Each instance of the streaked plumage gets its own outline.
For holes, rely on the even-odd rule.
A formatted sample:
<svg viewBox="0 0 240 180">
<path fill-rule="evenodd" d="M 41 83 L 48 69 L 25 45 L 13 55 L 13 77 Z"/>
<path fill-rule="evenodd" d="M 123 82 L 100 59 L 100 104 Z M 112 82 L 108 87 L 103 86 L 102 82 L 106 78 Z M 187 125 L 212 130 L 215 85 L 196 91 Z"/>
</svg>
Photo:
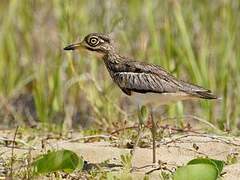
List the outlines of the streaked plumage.
<svg viewBox="0 0 240 180">
<path fill-rule="evenodd" d="M 210 99 L 216 99 L 217 97 L 209 90 L 199 86 L 188 83 L 178 79 L 173 76 L 167 71 L 161 67 L 156 65 L 149 64 L 137 61 L 131 59 L 120 55 L 116 52 L 111 39 L 108 35 L 96 33 L 92 33 L 85 37 L 81 43 L 74 44 L 66 47 L 65 50 L 72 50 L 76 49 L 80 47 L 102 54 L 103 59 L 106 66 L 112 78 L 122 91 L 129 96 L 145 97 L 148 101 L 151 99 L 149 95 L 153 96 L 153 100 L 158 100 L 154 97 L 159 97 L 160 104 L 165 104 L 172 101 L 182 100 L 189 99 L 197 98 Z"/>
</svg>

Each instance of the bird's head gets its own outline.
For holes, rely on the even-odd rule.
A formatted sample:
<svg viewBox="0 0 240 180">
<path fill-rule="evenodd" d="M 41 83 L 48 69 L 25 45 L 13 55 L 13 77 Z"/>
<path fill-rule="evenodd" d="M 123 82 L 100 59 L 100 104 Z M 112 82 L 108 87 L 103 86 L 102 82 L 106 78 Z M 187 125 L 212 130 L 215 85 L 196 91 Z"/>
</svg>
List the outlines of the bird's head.
<svg viewBox="0 0 240 180">
<path fill-rule="evenodd" d="M 109 35 L 100 33 L 92 33 L 88 35 L 81 41 L 82 42 L 72 44 L 64 48 L 64 50 L 69 50 L 84 49 L 95 52 L 105 55 L 106 54 L 110 51 L 113 51 L 114 49 L 113 44 L 112 46 L 112 41 Z"/>
</svg>

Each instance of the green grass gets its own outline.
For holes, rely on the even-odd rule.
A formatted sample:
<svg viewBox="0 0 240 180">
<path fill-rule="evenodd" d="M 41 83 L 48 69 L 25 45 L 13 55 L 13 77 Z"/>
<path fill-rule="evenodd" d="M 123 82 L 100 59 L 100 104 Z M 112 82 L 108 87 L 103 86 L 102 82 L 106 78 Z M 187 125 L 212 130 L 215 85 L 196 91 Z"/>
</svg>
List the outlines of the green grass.
<svg viewBox="0 0 240 180">
<path fill-rule="evenodd" d="M 166 1 L 162 0 L 156 1 L 103 1 L 99 0 L 93 1 L 82 0 L 62 1 L 55 0 L 43 1 L 24 0 L 20 1 L 16 0 L 9 1 L 3 0 L 0 7 L 0 98 L 8 100 L 22 93 L 31 93 L 34 97 L 38 118 L 42 123 L 64 122 L 76 112 L 82 114 L 81 119 L 91 120 L 101 127 L 111 127 L 113 122 L 122 122 L 133 118 L 127 116 L 121 103 L 121 92 L 112 83 L 103 63 L 92 56 L 79 55 L 75 53 L 64 52 L 62 48 L 70 43 L 78 40 L 90 32 L 113 32 L 121 53 L 129 56 L 165 67 L 179 77 L 190 82 L 196 83 L 212 90 L 222 98 L 222 102 L 207 102 L 195 103 L 190 113 L 201 117 L 223 129 L 235 130 L 240 114 L 240 70 L 240 32 L 240 4 L 238 0 L 186 1 Z M 182 116 L 190 111 L 179 103 L 166 108 L 169 116 Z M 62 121 L 58 115 L 63 114 Z M 72 64 L 75 68 L 73 72 Z"/>
</svg>

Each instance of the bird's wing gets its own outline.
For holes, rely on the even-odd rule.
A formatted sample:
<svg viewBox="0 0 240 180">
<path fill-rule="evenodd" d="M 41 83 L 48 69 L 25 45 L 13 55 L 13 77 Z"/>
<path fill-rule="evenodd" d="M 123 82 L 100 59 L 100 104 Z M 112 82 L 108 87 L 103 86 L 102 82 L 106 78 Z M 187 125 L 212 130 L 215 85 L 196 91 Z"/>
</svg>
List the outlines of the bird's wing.
<svg viewBox="0 0 240 180">
<path fill-rule="evenodd" d="M 153 92 L 158 93 L 171 92 L 175 92 L 179 91 L 179 87 L 168 79 L 159 75 L 157 75 L 150 73 L 140 72 L 142 73 L 136 72 L 118 72 L 114 73 L 114 79 L 115 81 L 124 92 L 131 91 L 142 93 Z"/>
<path fill-rule="evenodd" d="M 146 93 L 150 92 L 157 93 L 170 93 L 183 92 L 196 97 L 211 99 L 215 99 L 217 97 L 212 94 L 210 90 L 191 84 L 185 82 L 177 79 L 164 69 L 159 66 L 147 64 L 135 61 L 129 61 L 124 63 L 122 68 L 121 68 L 113 74 L 115 81 L 118 85 L 126 94 L 131 95 L 131 92 Z"/>
<path fill-rule="evenodd" d="M 141 63 L 136 61 L 128 61 L 124 63 L 123 63 L 114 74 L 114 79 L 115 81 L 124 92 L 128 91 L 132 91 L 141 93 L 154 92 L 158 93 L 171 92 L 175 92 L 179 91 L 179 86 L 181 86 L 176 79 L 172 76 L 166 71 L 160 67 L 152 65 L 146 64 Z"/>
</svg>

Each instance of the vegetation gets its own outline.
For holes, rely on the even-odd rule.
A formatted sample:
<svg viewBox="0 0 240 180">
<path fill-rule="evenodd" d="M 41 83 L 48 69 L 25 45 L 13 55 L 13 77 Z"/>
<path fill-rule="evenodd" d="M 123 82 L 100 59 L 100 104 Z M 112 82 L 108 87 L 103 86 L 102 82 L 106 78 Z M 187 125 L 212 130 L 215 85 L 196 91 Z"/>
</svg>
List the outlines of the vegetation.
<svg viewBox="0 0 240 180">
<path fill-rule="evenodd" d="M 62 48 L 70 43 L 79 41 L 87 34 L 93 32 L 111 33 L 120 52 L 125 55 L 133 58 L 162 66 L 170 71 L 176 76 L 186 81 L 194 83 L 210 89 L 223 99 L 217 101 L 181 102 L 164 107 L 160 107 L 153 111 L 156 122 L 166 119 L 175 127 L 183 129 L 187 126 L 185 122 L 190 117 L 196 119 L 217 129 L 238 135 L 240 126 L 240 45 L 240 0 L 209 0 L 194 1 L 172 0 L 144 1 L 132 0 L 128 1 L 78 0 L 65 1 L 57 0 L 10 0 L 1 0 L 0 8 L 0 129 L 13 127 L 17 125 L 26 126 L 40 124 L 42 129 L 50 130 L 56 132 L 65 132 L 64 130 L 84 128 L 83 134 L 94 135 L 100 132 L 111 132 L 126 125 L 141 122 L 146 119 L 147 109 L 137 113 L 138 107 L 129 103 L 120 90 L 113 84 L 103 63 L 95 56 L 74 52 L 64 52 Z M 129 157 L 122 156 L 122 163 L 129 169 Z M 138 136 L 126 131 L 121 134 L 121 138 Z M 158 129 L 157 136 L 159 140 L 163 133 Z M 235 161 L 235 157 L 229 157 L 230 162 Z M 104 176 L 114 176 L 105 173 Z"/>
<path fill-rule="evenodd" d="M 198 115 L 224 130 L 236 130 L 240 111 L 239 107 L 240 99 L 238 93 L 240 89 L 239 83 L 240 51 L 238 43 L 240 39 L 239 29 L 240 5 L 238 0 L 226 1 L 222 0 L 206 1 L 140 1 L 63 1 L 51 0 L 47 2 L 39 0 L 39 1 L 26 0 L 20 1 L 15 0 L 11 1 L 2 1 L 0 6 L 1 14 L 0 67 L 0 88 L 1 106 L 4 107 L 13 98 L 17 98 L 21 94 L 33 95 L 36 112 L 35 118 L 44 123 L 65 122 L 72 116 L 87 122 L 91 120 L 104 127 L 109 127 L 113 122 L 133 119 L 125 114 L 124 107 L 119 103 L 122 98 L 121 93 L 112 83 L 102 63 L 94 57 L 85 56 L 63 52 L 63 47 L 71 42 L 77 41 L 90 32 L 102 32 L 113 33 L 120 51 L 124 54 L 162 66 L 171 71 L 177 76 L 183 79 L 211 89 L 222 98 L 222 102 L 201 102 L 201 107 L 197 104 L 191 113 Z M 179 103 L 166 109 L 170 117 L 181 116 L 188 111 Z M 8 113 L 19 123 L 21 116 L 13 110 Z"/>
</svg>

